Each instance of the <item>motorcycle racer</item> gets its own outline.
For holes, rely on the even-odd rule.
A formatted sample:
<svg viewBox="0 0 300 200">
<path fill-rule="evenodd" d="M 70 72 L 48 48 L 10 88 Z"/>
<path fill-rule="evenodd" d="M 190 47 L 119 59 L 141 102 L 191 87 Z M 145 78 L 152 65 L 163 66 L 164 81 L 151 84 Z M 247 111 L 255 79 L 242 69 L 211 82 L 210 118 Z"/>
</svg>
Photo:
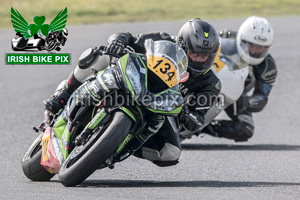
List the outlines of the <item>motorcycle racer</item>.
<svg viewBox="0 0 300 200">
<path fill-rule="evenodd" d="M 210 69 L 219 48 L 219 40 L 218 35 L 214 27 L 206 21 L 196 18 L 190 20 L 183 25 L 179 31 L 177 39 L 165 32 L 152 32 L 133 35 L 127 32 L 115 33 L 108 39 L 107 53 L 113 56 L 104 55 L 100 56 L 95 49 L 88 49 L 80 56 L 78 64 L 65 83 L 52 97 L 44 102 L 46 110 L 52 113 L 57 113 L 63 107 L 74 90 L 79 87 L 86 78 L 93 73 L 103 70 L 112 62 L 114 56 L 119 57 L 123 55 L 124 49 L 129 46 L 139 53 L 145 53 L 144 41 L 150 38 L 154 40 L 167 40 L 177 42 L 185 51 L 188 57 L 188 71 L 190 75 L 189 79 L 181 85 L 181 89 L 183 96 L 193 95 L 196 97 L 204 97 L 211 100 L 210 96 L 216 96 L 219 94 L 221 87 L 220 81 Z M 168 166 L 177 164 L 181 153 L 181 148 L 176 128 L 169 120 L 166 120 L 158 132 L 146 142 L 140 150 L 136 152 L 136 156 L 147 159 L 160 166 Z M 199 106 L 186 106 L 184 110 L 179 118 L 181 123 L 189 130 L 193 131 L 200 128 L 205 119 L 205 114 L 214 102 L 208 102 Z"/>
<path fill-rule="evenodd" d="M 254 123 L 252 113 L 259 112 L 263 110 L 267 103 L 269 95 L 273 87 L 277 74 L 277 70 L 275 61 L 269 53 L 269 51 L 273 43 L 274 37 L 274 32 L 270 23 L 266 19 L 261 17 L 251 16 L 242 23 L 237 32 L 231 30 L 225 29 L 219 32 L 220 37 L 224 38 L 224 44 L 233 45 L 232 51 L 237 51 L 241 58 L 250 65 L 250 72 L 245 83 L 245 88 L 242 95 L 240 97 L 236 102 L 236 112 L 233 104 L 225 110 L 227 115 L 232 119 L 230 120 L 215 120 L 201 131 L 216 137 L 221 137 L 234 140 L 238 142 L 246 141 L 253 136 L 254 130 Z M 249 96 L 249 92 L 254 89 L 253 93 Z"/>
</svg>

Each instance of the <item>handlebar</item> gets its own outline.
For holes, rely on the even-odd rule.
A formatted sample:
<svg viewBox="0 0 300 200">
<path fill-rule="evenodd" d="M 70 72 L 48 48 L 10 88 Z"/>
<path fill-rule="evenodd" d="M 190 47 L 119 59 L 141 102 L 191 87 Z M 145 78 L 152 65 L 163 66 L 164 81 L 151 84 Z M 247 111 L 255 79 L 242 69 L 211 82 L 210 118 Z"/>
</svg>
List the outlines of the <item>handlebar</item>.
<svg viewBox="0 0 300 200">
<path fill-rule="evenodd" d="M 128 53 L 135 53 L 135 51 L 131 46 L 127 46 L 122 52 L 122 56 L 107 52 L 107 46 L 100 46 L 98 49 L 99 52 L 100 50 L 100 53 L 114 57 L 119 58 Z"/>
</svg>

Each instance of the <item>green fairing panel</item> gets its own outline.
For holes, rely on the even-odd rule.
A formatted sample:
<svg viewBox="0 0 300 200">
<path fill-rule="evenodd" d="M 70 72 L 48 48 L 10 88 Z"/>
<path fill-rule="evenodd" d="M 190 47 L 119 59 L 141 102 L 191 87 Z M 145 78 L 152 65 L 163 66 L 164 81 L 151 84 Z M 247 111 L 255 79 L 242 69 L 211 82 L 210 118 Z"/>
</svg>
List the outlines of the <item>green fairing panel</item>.
<svg viewBox="0 0 300 200">
<path fill-rule="evenodd" d="M 131 84 L 126 74 L 126 68 L 129 55 L 129 54 L 124 55 L 126 56 L 121 57 L 119 61 L 121 65 L 122 71 L 126 81 L 128 89 L 129 89 L 130 93 L 134 96 L 135 96 L 135 94 Z"/>
<path fill-rule="evenodd" d="M 134 135 L 129 134 L 122 143 L 118 149 L 117 148 L 116 155 L 117 155 L 121 152 L 126 145 L 131 139 L 133 136 Z"/>
<path fill-rule="evenodd" d="M 145 70 L 145 87 L 147 90 L 148 86 L 148 81 L 147 83 L 148 79 L 147 74 L 148 73 L 148 69 L 143 61 L 139 55 L 138 56 L 138 57 L 143 66 Z"/>
<path fill-rule="evenodd" d="M 64 158 L 65 160 L 68 156 L 68 152 L 70 139 L 70 135 L 71 135 L 67 127 L 67 125 L 63 133 L 63 135 L 61 141 L 61 146 L 63 153 Z"/>
<path fill-rule="evenodd" d="M 162 111 L 158 110 L 150 109 L 152 108 L 146 108 L 149 110 L 155 113 L 158 113 L 168 115 L 176 115 L 180 113 L 182 109 L 183 105 L 179 106 L 181 107 L 178 107 L 175 109 L 169 112 Z"/>
<path fill-rule="evenodd" d="M 66 149 L 64 148 L 69 146 L 70 138 L 70 132 L 68 130 L 67 126 L 67 122 L 63 119 L 62 115 L 60 115 L 55 125 L 54 130 L 54 131 L 59 139 L 61 143 L 61 147 L 64 158 L 65 159 L 66 159 L 68 155 L 68 151 L 67 147 Z"/>
<path fill-rule="evenodd" d="M 91 121 L 88 126 L 89 129 L 94 129 L 102 120 L 106 115 L 106 113 L 104 109 L 101 110 L 101 111 L 96 114 L 96 115 Z"/>
<path fill-rule="evenodd" d="M 99 72 L 97 76 L 97 78 L 99 81 L 104 90 L 108 92 L 109 91 L 102 78 L 103 77 L 101 77 L 104 72 L 104 70 L 100 72 Z"/>
<path fill-rule="evenodd" d="M 62 133 L 63 135 L 64 130 L 66 127 L 67 122 L 63 119 L 62 115 L 60 115 L 55 125 L 54 130 L 59 139 L 63 138 L 62 137 Z"/>
<path fill-rule="evenodd" d="M 130 110 L 125 107 L 122 107 L 122 109 L 132 120 L 136 121 L 136 119 L 134 115 Z"/>
</svg>

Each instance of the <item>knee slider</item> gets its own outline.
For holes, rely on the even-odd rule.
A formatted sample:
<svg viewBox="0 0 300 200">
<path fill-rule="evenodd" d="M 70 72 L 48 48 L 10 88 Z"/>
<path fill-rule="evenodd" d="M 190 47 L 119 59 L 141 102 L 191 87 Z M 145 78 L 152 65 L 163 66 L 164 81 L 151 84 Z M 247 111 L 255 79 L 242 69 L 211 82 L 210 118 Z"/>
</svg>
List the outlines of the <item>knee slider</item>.
<svg viewBox="0 0 300 200">
<path fill-rule="evenodd" d="M 169 166 L 177 164 L 181 154 L 181 150 L 177 147 L 171 144 L 167 143 L 166 142 L 164 146 L 161 150 L 149 148 L 147 147 L 142 147 L 141 157 L 150 161 L 151 161 L 155 164 L 162 167 L 165 166 Z"/>
<path fill-rule="evenodd" d="M 181 150 L 177 147 L 171 144 L 167 143 L 166 143 L 162 150 L 160 152 L 160 158 L 153 161 L 153 163 L 161 167 L 163 167 L 175 165 L 178 163 L 178 160 L 181 154 Z"/>
<path fill-rule="evenodd" d="M 79 68 L 82 69 L 86 69 L 92 65 L 97 57 L 100 56 L 97 52 L 98 51 L 91 48 L 89 48 L 83 52 L 80 57 L 78 63 Z"/>
<path fill-rule="evenodd" d="M 153 161 L 153 163 L 160 167 L 167 167 L 175 165 L 179 163 L 179 161 L 177 160 L 175 161 Z"/>
<path fill-rule="evenodd" d="M 160 152 L 161 158 L 161 160 L 166 161 L 175 161 L 179 159 L 181 155 L 181 150 L 177 147 L 169 143 L 165 143 L 164 147 L 162 148 Z"/>
</svg>

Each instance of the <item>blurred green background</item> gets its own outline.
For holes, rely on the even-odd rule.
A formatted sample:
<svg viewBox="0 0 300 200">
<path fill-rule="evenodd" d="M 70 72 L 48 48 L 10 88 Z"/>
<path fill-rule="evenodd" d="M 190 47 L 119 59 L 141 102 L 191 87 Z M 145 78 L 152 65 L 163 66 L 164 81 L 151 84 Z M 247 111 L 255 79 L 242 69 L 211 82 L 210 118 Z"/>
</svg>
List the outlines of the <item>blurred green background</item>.
<svg viewBox="0 0 300 200">
<path fill-rule="evenodd" d="M 1 4 L 0 11 L 0 28 L 6 29 L 11 27 L 10 15 L 11 7 L 17 9 L 22 16 L 26 19 L 28 23 L 33 23 L 33 16 L 46 16 L 46 23 L 50 23 L 60 10 L 66 7 L 68 8 L 68 25 L 81 24 L 89 24 L 114 22 L 155 21 L 178 20 L 186 20 L 195 17 L 199 17 L 205 19 L 220 18 L 218 19 L 228 18 L 247 17 L 253 15 L 265 17 L 272 16 L 279 16 L 300 15 L 300 0 L 211 0 L 126 0 L 91 0 L 87 1 L 81 0 L 42 0 L 38 1 L 34 0 L 0 0 Z"/>
</svg>

